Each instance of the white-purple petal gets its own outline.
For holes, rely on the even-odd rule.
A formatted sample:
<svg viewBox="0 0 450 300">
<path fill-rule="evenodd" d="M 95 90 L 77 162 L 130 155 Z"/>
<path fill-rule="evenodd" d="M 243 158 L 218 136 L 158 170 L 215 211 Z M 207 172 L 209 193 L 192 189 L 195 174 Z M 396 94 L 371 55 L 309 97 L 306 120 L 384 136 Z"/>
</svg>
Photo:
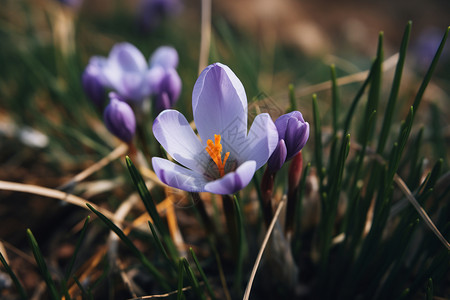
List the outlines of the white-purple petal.
<svg viewBox="0 0 450 300">
<path fill-rule="evenodd" d="M 148 67 L 147 61 L 141 52 L 133 45 L 129 43 L 119 43 L 114 46 L 111 51 L 108 57 L 108 65 L 116 67 L 121 70 L 131 72 L 145 72 Z"/>
<path fill-rule="evenodd" d="M 155 172 L 159 179 L 164 183 L 172 187 L 180 189 L 185 191 L 192 192 L 202 192 L 207 182 L 205 178 L 201 174 L 178 165 L 168 160 L 162 158 L 156 157 L 152 157 L 152 165 Z"/>
<path fill-rule="evenodd" d="M 158 65 L 166 69 L 172 68 L 175 69 L 177 68 L 179 59 L 177 51 L 173 47 L 167 46 L 161 46 L 156 49 L 152 55 L 150 59 L 150 68 L 151 68 Z"/>
<path fill-rule="evenodd" d="M 155 137 L 167 152 L 178 162 L 188 168 L 203 174 L 204 171 L 207 164 L 207 158 L 205 149 L 197 137 L 184 116 L 179 112 L 175 110 L 165 110 L 158 115 L 153 124 L 153 132 Z"/>
<path fill-rule="evenodd" d="M 193 92 L 192 104 L 195 124 L 203 143 L 206 145 L 207 139 L 213 139 L 215 134 L 221 134 L 224 140 L 228 140 L 228 135 L 241 142 L 245 138 L 247 130 L 247 101 L 243 85 L 233 72 L 227 66 L 217 63 L 209 66 L 201 73 L 195 84 Z"/>
<path fill-rule="evenodd" d="M 235 193 L 243 188 L 248 185 L 254 175 L 256 168 L 256 161 L 247 161 L 241 165 L 233 172 L 228 173 L 223 177 L 214 181 L 207 183 L 204 187 L 204 191 L 205 191 L 217 194 L 231 194 Z"/>
<path fill-rule="evenodd" d="M 252 160 L 256 161 L 256 169 L 258 169 L 265 164 L 277 146 L 279 139 L 277 129 L 267 112 L 256 116 L 247 136 L 245 143 L 246 143 L 240 150 L 239 162 L 241 163 L 248 160 Z"/>
</svg>

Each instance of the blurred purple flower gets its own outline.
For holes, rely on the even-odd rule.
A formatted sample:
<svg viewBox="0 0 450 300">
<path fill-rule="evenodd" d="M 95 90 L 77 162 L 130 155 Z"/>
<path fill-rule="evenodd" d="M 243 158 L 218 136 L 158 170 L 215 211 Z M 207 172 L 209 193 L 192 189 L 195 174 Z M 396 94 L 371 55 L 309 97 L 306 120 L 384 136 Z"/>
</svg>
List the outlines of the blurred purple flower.
<svg viewBox="0 0 450 300">
<path fill-rule="evenodd" d="M 105 124 L 108 130 L 124 142 L 129 143 L 131 142 L 134 136 L 136 128 L 136 121 L 134 113 L 130 106 L 125 102 L 115 93 L 109 92 L 110 102 L 105 109 L 103 115 Z"/>
<path fill-rule="evenodd" d="M 157 87 L 156 86 L 154 91 L 155 97 L 155 108 L 157 113 L 175 106 L 175 104 L 179 97 L 181 92 L 182 84 L 180 77 L 175 69 L 167 69 L 164 73 L 162 79 Z"/>
<path fill-rule="evenodd" d="M 443 35 L 443 31 L 437 28 L 431 27 L 421 32 L 417 40 L 415 40 L 412 46 L 413 54 L 416 59 L 416 66 L 421 70 L 426 70 L 430 65 L 434 56 L 436 53 L 441 42 Z M 445 56 L 449 53 L 448 48 L 444 48 L 441 58 L 445 58 Z"/>
<path fill-rule="evenodd" d="M 285 161 L 289 160 L 297 154 L 305 145 L 309 137 L 309 123 L 304 121 L 302 114 L 298 111 L 294 111 L 281 116 L 274 122 L 277 129 L 280 143 L 279 141 L 277 147 L 269 159 L 268 163 L 268 167 L 273 173 L 279 170 Z M 285 158 L 283 162 L 283 157 Z"/>
<path fill-rule="evenodd" d="M 83 0 L 59 0 L 57 1 L 65 5 L 73 7 L 78 7 L 82 4 Z"/>
<path fill-rule="evenodd" d="M 247 133 L 247 100 L 243 85 L 230 68 L 220 63 L 216 63 L 209 66 L 201 73 L 194 86 L 192 104 L 195 123 L 201 142 L 183 115 L 175 110 L 164 110 L 155 120 L 153 126 L 153 132 L 157 140 L 178 164 L 165 159 L 154 157 L 152 162 L 155 172 L 161 181 L 170 186 L 190 192 L 209 192 L 219 194 L 232 194 L 245 187 L 250 181 L 256 170 L 266 163 L 278 143 L 278 135 L 277 130 L 269 115 L 265 113 L 256 116 L 250 129 Z"/>
<path fill-rule="evenodd" d="M 173 107 L 179 97 L 181 90 L 181 81 L 175 69 L 178 64 L 178 56 L 177 52 L 174 48 L 167 46 L 163 46 L 158 48 L 150 58 L 151 68 L 141 52 L 134 46 L 128 43 L 115 44 L 107 58 L 103 57 L 92 57 L 83 74 L 83 87 L 87 95 L 99 106 L 103 103 L 104 91 L 106 87 L 118 93 L 121 97 L 127 101 L 139 102 L 152 95 L 154 95 L 158 102 L 157 107 L 166 108 Z"/>
<path fill-rule="evenodd" d="M 165 69 L 169 69 L 171 68 L 176 69 L 178 65 L 179 59 L 177 51 L 172 47 L 168 46 L 159 46 L 153 53 L 150 59 L 150 68 L 152 68 L 156 66 L 160 66 L 164 68 Z"/>
<path fill-rule="evenodd" d="M 152 31 L 158 27 L 163 20 L 167 17 L 173 16 L 179 13 L 182 9 L 182 5 L 180 0 L 141 0 L 140 4 L 138 7 L 138 21 L 139 25 L 142 30 L 147 32 Z"/>
<path fill-rule="evenodd" d="M 86 94 L 94 103 L 97 107 L 102 108 L 105 98 L 105 84 L 106 80 L 103 75 L 103 68 L 106 63 L 106 59 L 99 57 L 92 57 L 88 65 L 84 71 L 82 75 L 82 85 L 84 90 Z"/>
<path fill-rule="evenodd" d="M 143 55 L 134 45 L 127 43 L 121 43 L 115 45 L 110 52 L 103 70 L 103 74 L 105 77 L 107 82 L 107 86 L 115 91 L 128 101 L 141 101 L 150 95 L 150 85 L 148 81 L 148 74 L 149 70 L 147 62 Z"/>
</svg>

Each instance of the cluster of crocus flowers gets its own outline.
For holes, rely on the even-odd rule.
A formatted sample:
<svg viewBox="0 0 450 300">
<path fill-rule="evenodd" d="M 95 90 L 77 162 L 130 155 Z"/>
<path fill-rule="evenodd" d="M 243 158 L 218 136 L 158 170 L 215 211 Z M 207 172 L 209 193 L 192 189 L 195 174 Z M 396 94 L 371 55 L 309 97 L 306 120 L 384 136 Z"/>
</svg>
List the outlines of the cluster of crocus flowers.
<svg viewBox="0 0 450 300">
<path fill-rule="evenodd" d="M 180 95 L 182 85 L 181 80 L 176 70 L 179 60 L 177 51 L 173 48 L 168 46 L 159 47 L 150 58 L 148 62 L 140 51 L 130 43 L 121 43 L 114 46 L 107 57 L 94 56 L 90 60 L 82 76 L 82 82 L 85 92 L 98 108 L 102 108 L 105 101 L 105 96 L 107 89 L 114 92 L 109 94 L 110 101 L 104 112 L 104 120 L 107 127 L 112 133 L 125 142 L 130 143 L 135 132 L 136 120 L 131 106 L 138 106 L 152 97 L 155 103 L 156 113 L 174 106 Z"/>
<path fill-rule="evenodd" d="M 119 43 L 114 46 L 107 57 L 96 56 L 92 57 L 82 76 L 82 81 L 85 92 L 97 105 L 103 103 L 104 99 L 104 91 L 107 89 L 114 91 L 127 102 L 141 102 L 145 99 L 151 96 L 157 96 L 160 91 L 169 91 L 172 98 L 170 104 L 174 105 L 179 96 L 181 89 L 181 81 L 176 70 L 178 63 L 178 55 L 175 49 L 167 46 L 163 46 L 157 49 L 147 62 L 144 56 L 134 45 L 127 43 Z"/>
<path fill-rule="evenodd" d="M 199 138 L 195 133 L 186 119 L 179 111 L 169 109 L 161 112 L 155 120 L 153 126 L 154 136 L 167 152 L 177 163 L 162 158 L 154 157 L 152 161 L 153 169 L 160 180 L 169 186 L 191 192 L 209 192 L 217 194 L 233 194 L 248 185 L 256 170 L 265 164 L 277 146 L 278 140 L 278 131 L 269 115 L 265 113 L 257 115 L 248 131 L 247 126 L 247 99 L 243 85 L 229 67 L 219 63 L 215 63 L 205 68 L 195 83 L 192 99 L 192 104 L 194 119 Z"/>
</svg>

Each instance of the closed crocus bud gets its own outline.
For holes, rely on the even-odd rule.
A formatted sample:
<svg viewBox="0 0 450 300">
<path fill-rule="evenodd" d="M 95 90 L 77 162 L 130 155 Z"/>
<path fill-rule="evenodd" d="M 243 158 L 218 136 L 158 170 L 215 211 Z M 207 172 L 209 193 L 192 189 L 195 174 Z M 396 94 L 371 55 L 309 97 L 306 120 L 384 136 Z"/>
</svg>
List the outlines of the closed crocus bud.
<svg viewBox="0 0 450 300">
<path fill-rule="evenodd" d="M 159 86 L 155 92 L 156 96 L 155 102 L 155 106 L 158 113 L 166 109 L 172 108 L 176 103 L 180 95 L 182 85 L 181 80 L 178 74 L 175 69 L 168 69 L 165 73 L 159 85 Z"/>
<path fill-rule="evenodd" d="M 105 109 L 103 115 L 105 124 L 108 130 L 124 142 L 129 143 L 131 142 L 134 136 L 136 128 L 136 122 L 134 113 L 130 106 L 125 102 L 115 93 L 111 92 L 109 95 L 110 99 L 110 102 Z"/>
<path fill-rule="evenodd" d="M 156 66 L 160 66 L 164 68 L 165 69 L 171 69 L 171 68 L 175 69 L 177 68 L 179 59 L 177 51 L 172 47 L 168 46 L 161 46 L 155 50 L 150 59 L 150 68 L 152 68 Z"/>
<path fill-rule="evenodd" d="M 280 116 L 275 122 L 278 132 L 280 141 L 282 138 L 285 142 L 287 150 L 286 160 L 290 160 L 294 156 L 303 148 L 307 141 L 309 137 L 309 123 L 304 121 L 302 114 L 298 111 L 294 111 L 287 114 Z"/>
<path fill-rule="evenodd" d="M 277 147 L 272 154 L 269 159 L 267 163 L 268 165 L 268 169 L 272 172 L 277 172 L 283 165 L 286 160 L 287 152 L 287 150 L 285 142 L 282 138 L 278 143 Z"/>
<path fill-rule="evenodd" d="M 84 71 L 82 75 L 82 85 L 85 93 L 93 102 L 97 107 L 101 108 L 105 100 L 105 89 L 104 80 L 103 76 L 102 69 L 105 63 L 105 59 L 98 57 L 93 57 Z"/>
<path fill-rule="evenodd" d="M 279 142 L 276 149 L 268 160 L 268 169 L 272 172 L 276 172 L 281 168 L 285 161 L 289 160 L 297 154 L 305 145 L 309 137 L 309 123 L 304 121 L 302 114 L 298 111 L 294 111 L 280 116 L 275 122 L 279 136 Z"/>
</svg>

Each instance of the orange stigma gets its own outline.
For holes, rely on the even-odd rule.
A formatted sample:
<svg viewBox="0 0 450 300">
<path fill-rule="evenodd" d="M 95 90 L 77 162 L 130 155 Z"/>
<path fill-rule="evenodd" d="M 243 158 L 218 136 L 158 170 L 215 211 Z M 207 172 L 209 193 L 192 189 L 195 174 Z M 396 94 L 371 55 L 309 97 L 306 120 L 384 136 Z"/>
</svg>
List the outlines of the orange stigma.
<svg viewBox="0 0 450 300">
<path fill-rule="evenodd" d="M 222 146 L 220 143 L 221 139 L 221 135 L 214 135 L 215 140 L 214 144 L 211 139 L 207 139 L 207 145 L 206 150 L 211 157 L 214 162 L 217 166 L 219 170 L 220 177 L 223 177 L 225 173 L 224 167 L 227 160 L 229 156 L 230 152 L 227 152 L 224 157 L 223 162 L 221 156 L 222 150 Z"/>
</svg>

